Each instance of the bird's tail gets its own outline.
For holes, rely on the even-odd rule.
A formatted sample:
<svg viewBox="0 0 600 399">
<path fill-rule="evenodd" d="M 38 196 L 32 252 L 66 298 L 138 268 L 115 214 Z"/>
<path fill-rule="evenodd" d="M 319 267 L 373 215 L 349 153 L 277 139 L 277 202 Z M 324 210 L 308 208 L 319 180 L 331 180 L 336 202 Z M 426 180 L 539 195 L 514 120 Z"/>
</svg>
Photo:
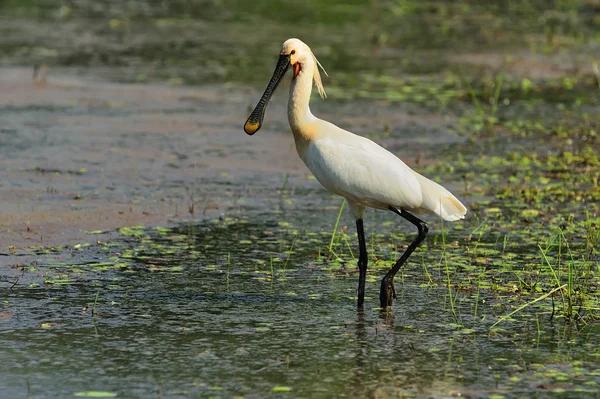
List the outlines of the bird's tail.
<svg viewBox="0 0 600 399">
<path fill-rule="evenodd" d="M 463 219 L 468 210 L 455 196 L 442 186 L 430 180 L 419 174 L 415 173 L 421 186 L 422 196 L 422 208 L 438 215 L 448 221 L 453 221 Z"/>
</svg>

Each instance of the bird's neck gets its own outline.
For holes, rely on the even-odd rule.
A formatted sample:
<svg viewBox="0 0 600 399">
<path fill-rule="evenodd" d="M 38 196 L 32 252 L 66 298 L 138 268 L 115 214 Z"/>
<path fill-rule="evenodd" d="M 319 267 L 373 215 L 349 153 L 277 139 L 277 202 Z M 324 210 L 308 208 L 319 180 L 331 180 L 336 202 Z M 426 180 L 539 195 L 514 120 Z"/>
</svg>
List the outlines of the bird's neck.
<svg viewBox="0 0 600 399">
<path fill-rule="evenodd" d="M 315 118 L 310 111 L 309 105 L 312 89 L 313 70 L 314 66 L 309 63 L 302 65 L 300 73 L 291 82 L 288 107 L 288 118 L 291 128 L 294 133 L 301 131 L 304 125 L 313 122 Z"/>
</svg>

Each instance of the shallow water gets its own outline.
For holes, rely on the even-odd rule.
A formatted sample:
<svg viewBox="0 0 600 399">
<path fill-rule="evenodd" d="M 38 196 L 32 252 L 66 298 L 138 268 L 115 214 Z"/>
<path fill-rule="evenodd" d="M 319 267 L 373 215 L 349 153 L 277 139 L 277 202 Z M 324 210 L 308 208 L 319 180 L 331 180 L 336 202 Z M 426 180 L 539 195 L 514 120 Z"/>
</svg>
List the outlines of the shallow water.
<svg viewBox="0 0 600 399">
<path fill-rule="evenodd" d="M 398 298 L 390 315 L 377 311 L 378 281 L 387 265 L 376 264 L 369 275 L 365 311 L 355 310 L 356 271 L 353 263 L 340 266 L 320 257 L 314 250 L 328 245 L 329 236 L 322 234 L 304 236 L 292 227 L 249 220 L 215 221 L 174 229 L 136 229 L 123 231 L 129 238 L 104 246 L 86 248 L 68 264 L 59 261 L 35 265 L 51 281 L 56 273 L 60 278 L 42 288 L 17 287 L 2 293 L 15 313 L 2 322 L 0 338 L 5 356 L 1 384 L 3 397 L 66 397 L 78 392 L 110 392 L 122 397 L 280 397 L 284 392 L 293 397 L 395 397 L 404 395 L 423 397 L 488 397 L 495 395 L 538 397 L 589 397 L 600 382 L 600 336 L 595 325 L 576 332 L 559 322 L 550 322 L 547 315 L 530 314 L 528 323 L 514 322 L 505 330 L 488 330 L 502 301 L 487 291 L 477 296 L 479 310 L 473 320 L 473 292 L 457 305 L 458 323 L 448 308 L 448 291 L 444 286 L 424 286 L 421 266 L 413 263 L 397 281 Z M 422 255 L 434 274 L 436 257 L 429 252 Z M 284 219 L 294 220 L 297 215 L 284 213 Z M 88 264 L 76 263 L 84 257 Z M 457 238 L 452 231 L 447 239 Z"/>
<path fill-rule="evenodd" d="M 285 3 L 285 7 L 251 6 L 236 1 L 147 3 L 10 1 L 0 4 L 0 64 L 0 113 L 0 357 L 0 397 L 44 398 L 83 396 L 155 397 L 469 397 L 473 398 L 590 397 L 600 396 L 600 278 L 600 190 L 598 78 L 589 55 L 598 53 L 598 11 L 592 3 L 562 2 L 549 10 L 544 2 L 526 1 L 507 8 L 501 0 L 486 7 L 470 2 L 387 2 Z M 330 99 L 310 103 L 318 116 L 377 141 L 422 173 L 443 183 L 471 208 L 466 221 L 450 224 L 429 217 L 431 233 L 396 279 L 398 298 L 389 314 L 377 310 L 379 281 L 416 232 L 390 212 L 367 212 L 365 223 L 370 260 L 365 310 L 356 311 L 356 242 L 354 223 L 346 208 L 337 222 L 341 200 L 322 190 L 297 158 L 285 116 L 286 82 L 272 100 L 263 130 L 253 138 L 243 134 L 241 126 L 269 78 L 281 41 L 296 35 L 311 45 L 332 76 L 325 81 Z M 42 62 L 49 64 L 48 81 L 43 86 L 31 83 L 31 65 Z"/>
</svg>

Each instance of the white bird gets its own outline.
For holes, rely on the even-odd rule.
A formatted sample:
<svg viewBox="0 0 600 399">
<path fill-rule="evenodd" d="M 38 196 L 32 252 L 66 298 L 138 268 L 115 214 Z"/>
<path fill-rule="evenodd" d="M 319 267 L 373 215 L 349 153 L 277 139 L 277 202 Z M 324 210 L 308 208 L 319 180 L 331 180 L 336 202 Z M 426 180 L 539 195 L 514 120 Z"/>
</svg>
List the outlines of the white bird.
<svg viewBox="0 0 600 399">
<path fill-rule="evenodd" d="M 319 182 L 328 190 L 346 198 L 356 222 L 360 253 L 358 264 L 359 269 L 358 304 L 359 308 L 363 306 L 366 274 L 368 261 L 363 226 L 363 219 L 366 207 L 392 211 L 415 225 L 418 229 L 418 235 L 382 280 L 380 292 L 380 304 L 383 309 L 388 308 L 396 297 L 393 281 L 395 275 L 411 254 L 424 239 L 429 225 L 409 212 L 435 214 L 448 221 L 463 219 L 467 211 L 466 207 L 445 188 L 410 169 L 406 164 L 389 151 L 368 139 L 354 134 L 316 117 L 310 112 L 309 103 L 313 82 L 322 98 L 325 94 L 318 67 L 322 67 L 308 46 L 299 39 L 292 38 L 284 42 L 274 73 L 263 95 L 244 126 L 245 133 L 252 135 L 260 129 L 267 104 L 276 88 L 290 66 L 294 70 L 289 94 L 288 117 L 298 154 Z"/>
</svg>

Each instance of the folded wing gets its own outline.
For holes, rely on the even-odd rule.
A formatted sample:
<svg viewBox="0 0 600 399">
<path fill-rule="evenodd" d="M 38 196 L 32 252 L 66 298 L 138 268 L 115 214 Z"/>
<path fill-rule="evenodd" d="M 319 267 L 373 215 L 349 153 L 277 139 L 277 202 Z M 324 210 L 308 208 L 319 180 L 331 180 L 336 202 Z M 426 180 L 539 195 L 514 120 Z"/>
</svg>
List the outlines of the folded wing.
<svg viewBox="0 0 600 399">
<path fill-rule="evenodd" d="M 339 130 L 339 134 L 327 136 L 312 143 L 304 160 L 319 182 L 327 189 L 345 197 L 351 202 L 380 209 L 387 209 L 389 205 L 419 213 L 435 213 L 447 220 L 456 220 L 464 217 L 467 209 L 450 192 L 438 184 L 415 172 L 393 154 L 370 140 L 350 133 L 331 125 Z"/>
</svg>

